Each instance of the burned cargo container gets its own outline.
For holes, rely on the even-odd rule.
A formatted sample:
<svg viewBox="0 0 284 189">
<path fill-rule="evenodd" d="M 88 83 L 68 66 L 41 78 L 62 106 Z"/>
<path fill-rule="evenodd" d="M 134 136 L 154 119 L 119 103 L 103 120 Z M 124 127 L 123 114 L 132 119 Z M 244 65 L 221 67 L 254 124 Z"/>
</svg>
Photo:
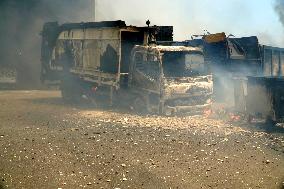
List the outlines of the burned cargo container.
<svg viewBox="0 0 284 189">
<path fill-rule="evenodd" d="M 212 77 L 207 71 L 207 64 L 205 63 L 202 49 L 198 48 L 175 46 L 168 47 L 164 46 L 160 46 L 156 44 L 156 40 L 168 41 L 172 41 L 172 27 L 166 26 L 140 27 L 128 26 L 122 21 L 117 21 L 113 22 L 103 22 L 71 24 L 66 24 L 59 26 L 55 23 L 48 23 L 44 26 L 42 48 L 42 80 L 60 80 L 62 95 L 65 100 L 72 101 L 84 96 L 90 99 L 107 98 L 110 105 L 117 102 L 126 102 L 135 109 L 142 109 L 147 112 L 164 114 L 169 115 L 181 112 L 203 112 L 205 108 L 210 108 L 212 91 Z"/>
</svg>

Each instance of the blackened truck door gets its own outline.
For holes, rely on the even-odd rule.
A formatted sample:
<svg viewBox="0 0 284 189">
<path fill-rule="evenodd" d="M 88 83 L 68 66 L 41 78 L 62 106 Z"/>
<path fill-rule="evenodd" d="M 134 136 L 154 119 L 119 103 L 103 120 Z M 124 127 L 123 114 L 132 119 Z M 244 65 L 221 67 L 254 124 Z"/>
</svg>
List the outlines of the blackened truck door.
<svg viewBox="0 0 284 189">
<path fill-rule="evenodd" d="M 130 86 L 149 91 L 159 91 L 159 85 L 161 69 L 160 63 L 158 57 L 151 51 L 146 50 L 142 51 L 138 51 L 134 53 L 133 61 L 130 76 L 131 74 L 130 81 Z"/>
</svg>

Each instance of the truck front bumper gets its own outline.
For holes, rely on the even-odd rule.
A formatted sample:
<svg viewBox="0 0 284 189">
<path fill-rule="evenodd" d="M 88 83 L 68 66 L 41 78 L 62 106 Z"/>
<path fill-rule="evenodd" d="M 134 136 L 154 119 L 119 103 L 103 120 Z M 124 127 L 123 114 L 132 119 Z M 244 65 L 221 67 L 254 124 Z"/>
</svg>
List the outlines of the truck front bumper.
<svg viewBox="0 0 284 189">
<path fill-rule="evenodd" d="M 183 114 L 189 114 L 191 115 L 202 114 L 207 110 L 211 109 L 211 104 L 206 104 L 202 105 L 186 106 L 174 106 L 176 107 L 166 106 L 164 108 L 164 114 L 168 116 L 172 115 Z"/>
</svg>

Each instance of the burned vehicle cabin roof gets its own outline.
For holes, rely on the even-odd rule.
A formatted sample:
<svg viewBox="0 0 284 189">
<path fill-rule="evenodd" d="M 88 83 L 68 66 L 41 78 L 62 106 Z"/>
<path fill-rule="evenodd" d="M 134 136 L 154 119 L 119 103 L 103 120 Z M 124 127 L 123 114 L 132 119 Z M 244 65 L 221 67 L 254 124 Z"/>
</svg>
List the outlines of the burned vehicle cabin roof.
<svg viewBox="0 0 284 189">
<path fill-rule="evenodd" d="M 124 31 L 129 31 L 144 32 L 145 30 L 144 28 L 130 25 L 131 26 L 127 26 L 124 21 L 104 21 L 102 22 L 96 22 L 80 23 L 76 23 L 64 24 L 60 26 L 60 32 L 72 30 L 77 29 L 104 29 L 102 28 L 118 29 Z"/>
<path fill-rule="evenodd" d="M 66 30 L 75 29 L 79 29 L 94 28 L 111 27 L 118 27 L 123 28 L 121 27 L 126 27 L 126 25 L 124 21 L 119 20 L 117 21 L 112 21 L 94 22 L 89 22 L 83 23 L 85 22 L 79 23 L 67 23 L 60 26 L 60 28 L 62 31 Z"/>
<path fill-rule="evenodd" d="M 119 20 L 115 21 L 110 21 L 92 22 L 70 23 L 66 23 L 61 25 L 57 22 L 48 22 L 44 24 L 43 28 L 42 35 L 48 37 L 52 34 L 53 34 L 52 39 L 56 38 L 60 33 L 64 31 L 68 31 L 76 29 L 82 29 L 103 28 L 118 28 L 121 30 L 127 31 L 148 32 L 150 28 L 151 29 L 155 29 L 157 31 L 156 36 L 158 41 L 173 41 L 173 26 L 163 26 L 139 27 L 131 25 L 126 25 L 125 21 Z"/>
<path fill-rule="evenodd" d="M 177 46 L 144 46 L 136 45 L 135 48 L 136 51 L 139 50 L 137 51 L 142 50 L 140 51 L 150 50 L 160 52 L 195 52 L 203 54 L 203 52 L 202 48 L 196 47 Z"/>
</svg>

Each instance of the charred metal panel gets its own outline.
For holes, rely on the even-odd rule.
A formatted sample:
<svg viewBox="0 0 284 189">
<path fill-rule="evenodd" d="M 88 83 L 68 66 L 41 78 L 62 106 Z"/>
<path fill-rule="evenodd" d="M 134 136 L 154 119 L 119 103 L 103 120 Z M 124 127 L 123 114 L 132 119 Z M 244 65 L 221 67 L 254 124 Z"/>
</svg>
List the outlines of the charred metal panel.
<svg viewBox="0 0 284 189">
<path fill-rule="evenodd" d="M 252 37 L 233 38 L 228 39 L 235 45 L 235 47 L 237 50 L 238 51 L 244 55 L 247 60 L 255 60 L 260 59 L 260 55 L 259 44 L 258 38 L 255 36 L 250 36 Z"/>
<path fill-rule="evenodd" d="M 154 25 L 156 26 L 144 27 L 139 27 L 139 29 L 140 29 L 149 35 L 148 37 L 152 35 L 153 33 L 155 40 L 153 42 L 155 43 L 160 41 L 168 42 L 172 42 L 173 40 L 173 26 L 158 26 Z M 148 42 L 150 42 L 149 40 Z"/>
<path fill-rule="evenodd" d="M 61 32 L 55 48 L 55 59 L 65 53 L 68 48 L 72 53 L 72 57 L 75 61 L 75 65 L 71 66 L 76 69 L 90 70 L 94 70 L 113 73 L 118 73 L 120 41 L 120 30 L 117 28 L 111 28 L 99 29 L 91 28 L 89 29 L 77 29 L 66 31 Z"/>
<path fill-rule="evenodd" d="M 263 75 L 266 76 L 284 76 L 284 48 L 280 48 L 268 46 L 262 46 L 263 56 Z"/>
<path fill-rule="evenodd" d="M 132 50 L 135 46 L 136 45 L 143 45 L 145 36 L 145 33 L 141 31 L 122 31 L 121 34 L 121 65 L 120 72 L 123 73 L 128 73 L 131 59 L 131 54 Z"/>
<path fill-rule="evenodd" d="M 83 67 L 81 68 L 88 70 L 99 70 L 100 66 L 100 58 L 101 54 L 99 46 L 100 46 L 99 40 L 85 40 L 81 43 L 83 43 L 83 47 L 82 45 L 83 50 L 81 50 L 82 56 Z"/>
<path fill-rule="evenodd" d="M 156 39 L 158 41 L 173 41 L 173 26 L 158 26 L 158 31 Z"/>
<path fill-rule="evenodd" d="M 284 118 L 284 77 L 248 77 L 248 86 L 247 109 L 248 113 L 253 115 L 258 114 L 260 114 L 265 118 L 269 117 L 275 120 L 280 120 Z"/>
<path fill-rule="evenodd" d="M 280 53 L 275 51 L 272 51 L 272 76 L 278 76 L 280 71 L 280 61 L 279 63 L 280 59 Z"/>
<path fill-rule="evenodd" d="M 263 49 L 263 75 L 266 76 L 271 76 L 272 72 L 272 50 L 264 48 Z"/>
</svg>

